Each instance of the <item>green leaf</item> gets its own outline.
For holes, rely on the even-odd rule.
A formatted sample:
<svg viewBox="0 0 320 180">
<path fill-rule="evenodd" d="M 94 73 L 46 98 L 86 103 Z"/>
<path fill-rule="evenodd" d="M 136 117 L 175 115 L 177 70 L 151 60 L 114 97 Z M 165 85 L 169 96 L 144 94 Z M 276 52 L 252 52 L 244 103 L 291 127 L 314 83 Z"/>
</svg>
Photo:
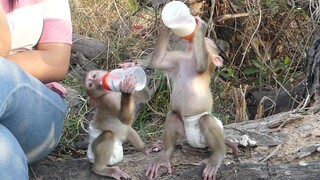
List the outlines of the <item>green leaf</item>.
<svg viewBox="0 0 320 180">
<path fill-rule="evenodd" d="M 257 60 L 252 60 L 252 62 L 254 65 L 260 69 L 264 68 L 263 67 L 263 66 L 262 62 L 261 62 Z"/>
<path fill-rule="evenodd" d="M 290 60 L 288 56 L 286 56 L 284 60 L 284 64 L 286 64 L 286 65 L 290 63 Z"/>
<path fill-rule="evenodd" d="M 274 69 L 275 72 L 281 69 L 286 69 L 284 68 L 288 67 L 288 64 L 280 63 L 281 64 L 276 65 Z"/>
<path fill-rule="evenodd" d="M 254 74 L 259 72 L 260 70 L 256 68 L 250 68 L 243 70 L 241 73 L 241 74 L 246 75 Z"/>
</svg>

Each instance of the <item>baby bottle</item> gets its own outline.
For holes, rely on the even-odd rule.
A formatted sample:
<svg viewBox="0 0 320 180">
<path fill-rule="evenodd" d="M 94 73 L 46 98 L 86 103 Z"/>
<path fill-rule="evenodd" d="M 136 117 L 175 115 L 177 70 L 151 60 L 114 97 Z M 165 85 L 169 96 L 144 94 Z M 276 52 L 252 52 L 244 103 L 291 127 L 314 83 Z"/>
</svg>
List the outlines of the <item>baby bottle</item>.
<svg viewBox="0 0 320 180">
<path fill-rule="evenodd" d="M 115 69 L 105 74 L 102 79 L 101 84 L 105 89 L 113 91 L 120 91 L 119 84 L 124 78 L 127 74 L 129 76 L 131 75 L 135 77 L 136 77 L 137 81 L 136 89 L 134 90 L 138 91 L 142 90 L 145 87 L 147 79 L 144 71 L 141 67 L 137 66 L 132 66 L 134 67 L 131 67 L 124 69 L 123 68 Z"/>
<path fill-rule="evenodd" d="M 165 5 L 162 11 L 162 12 L 161 16 L 164 24 L 173 31 L 173 33 L 182 38 L 186 40 L 192 40 L 196 26 L 196 21 L 194 17 L 190 14 L 190 10 L 189 9 L 183 2 L 179 1 L 172 1 Z"/>
</svg>

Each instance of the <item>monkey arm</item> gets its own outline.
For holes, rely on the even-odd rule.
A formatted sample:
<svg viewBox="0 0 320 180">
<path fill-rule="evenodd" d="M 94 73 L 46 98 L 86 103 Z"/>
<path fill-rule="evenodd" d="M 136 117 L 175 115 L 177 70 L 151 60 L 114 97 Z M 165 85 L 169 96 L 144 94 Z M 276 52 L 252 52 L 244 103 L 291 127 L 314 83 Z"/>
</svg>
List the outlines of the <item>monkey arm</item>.
<svg viewBox="0 0 320 180">
<path fill-rule="evenodd" d="M 134 117 L 134 103 L 133 96 L 131 94 L 122 92 L 121 99 L 121 105 L 119 113 L 119 118 L 122 123 L 127 125 L 131 125 L 133 123 Z"/>
<path fill-rule="evenodd" d="M 143 88 L 143 89 L 139 91 L 135 91 L 133 94 L 134 100 L 139 102 L 146 103 L 151 99 L 150 90 L 147 85 Z"/>
<path fill-rule="evenodd" d="M 169 41 L 170 29 L 163 24 L 158 38 L 156 42 L 154 51 L 152 57 L 152 66 L 153 64 L 154 68 L 164 70 L 169 70 L 174 68 L 178 65 L 172 61 L 174 60 L 171 55 L 168 55 L 168 53 L 167 49 Z"/>
<path fill-rule="evenodd" d="M 205 24 L 201 19 L 199 20 L 198 21 L 198 28 L 193 39 L 193 58 L 195 61 L 195 65 L 196 69 L 195 69 L 197 73 L 202 73 L 206 71 L 207 70 L 208 62 L 208 54 L 206 49 L 205 40 L 204 33 L 205 35 Z"/>
</svg>

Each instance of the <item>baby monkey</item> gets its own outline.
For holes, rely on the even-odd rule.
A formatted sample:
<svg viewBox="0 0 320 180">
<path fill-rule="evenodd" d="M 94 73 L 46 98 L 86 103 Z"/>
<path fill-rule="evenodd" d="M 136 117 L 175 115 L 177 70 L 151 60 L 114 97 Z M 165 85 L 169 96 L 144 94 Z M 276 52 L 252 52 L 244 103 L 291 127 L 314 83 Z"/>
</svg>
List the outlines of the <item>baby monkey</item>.
<svg viewBox="0 0 320 180">
<path fill-rule="evenodd" d="M 129 75 L 123 79 L 119 86 L 121 92 L 116 92 L 105 90 L 100 83 L 100 82 L 107 71 L 97 70 L 93 71 L 87 72 L 84 78 L 83 83 L 84 88 L 89 97 L 90 102 L 95 105 L 95 114 L 89 126 L 89 131 L 90 133 L 88 151 L 87 155 L 89 159 L 93 164 L 92 169 L 94 173 L 104 176 L 112 177 L 118 180 L 123 179 L 130 179 L 129 175 L 117 166 L 111 166 L 119 162 L 123 159 L 123 154 L 122 143 L 128 139 L 137 150 L 142 151 L 145 149 L 145 145 L 136 131 L 131 126 L 134 120 L 135 106 L 134 100 L 136 96 L 140 98 L 139 101 L 147 101 L 149 98 L 149 90 L 146 88 L 140 91 L 135 92 L 137 81 L 134 77 Z M 123 68 L 125 68 L 132 65 L 132 62 L 119 65 Z"/>
<path fill-rule="evenodd" d="M 170 29 L 163 24 L 152 56 L 152 64 L 155 68 L 159 69 L 168 74 L 172 89 L 171 100 L 171 110 L 167 115 L 163 135 L 164 150 L 148 165 L 146 172 L 147 178 L 156 178 L 158 175 L 158 171 L 161 166 L 167 168 L 168 172 L 172 173 L 170 161 L 171 156 L 175 148 L 176 142 L 178 137 L 186 137 L 190 145 L 195 148 L 202 148 L 209 147 L 213 154 L 207 159 L 203 160 L 199 164 L 205 163 L 206 167 L 203 171 L 202 176 L 204 180 L 210 180 L 215 179 L 218 170 L 226 153 L 222 122 L 216 118 L 211 113 L 213 101 L 210 87 L 211 75 L 215 68 L 223 65 L 222 59 L 218 54 L 218 49 L 215 43 L 210 39 L 204 37 L 205 23 L 199 17 L 195 17 L 198 24 L 193 40 L 188 42 L 186 51 L 167 51 L 169 41 Z M 226 142 L 226 145 L 230 146 L 236 155 L 238 152 L 237 146 Z"/>
</svg>

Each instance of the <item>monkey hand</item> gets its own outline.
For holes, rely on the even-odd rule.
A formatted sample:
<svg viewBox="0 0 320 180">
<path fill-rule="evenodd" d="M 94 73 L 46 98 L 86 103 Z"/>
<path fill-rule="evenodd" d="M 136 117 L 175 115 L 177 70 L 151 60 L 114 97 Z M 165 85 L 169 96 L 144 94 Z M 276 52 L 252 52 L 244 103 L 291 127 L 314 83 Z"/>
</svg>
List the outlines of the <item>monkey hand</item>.
<svg viewBox="0 0 320 180">
<path fill-rule="evenodd" d="M 206 159 L 205 159 L 196 164 L 198 165 L 205 164 L 207 165 L 203 171 L 202 176 L 203 180 L 215 180 L 216 178 L 217 172 L 221 165 L 222 159 L 220 158 L 213 157 Z"/>
<path fill-rule="evenodd" d="M 163 143 L 161 142 L 157 142 L 145 148 L 144 154 L 148 155 L 148 154 L 152 152 L 156 152 L 161 151 L 164 147 Z"/>
<path fill-rule="evenodd" d="M 196 16 L 194 17 L 200 29 L 203 29 L 201 28 L 206 26 L 206 23 L 198 16 Z"/>
<path fill-rule="evenodd" d="M 120 91 L 124 93 L 133 94 L 135 90 L 137 83 L 137 78 L 131 75 L 129 76 L 125 76 L 125 78 L 121 81 L 119 85 L 120 89 Z"/>
<path fill-rule="evenodd" d="M 138 65 L 137 63 L 131 62 L 127 62 L 119 64 L 119 68 L 125 69 L 131 67 Z"/>
<path fill-rule="evenodd" d="M 172 173 L 171 164 L 169 160 L 169 157 L 166 157 L 166 155 L 162 153 L 155 159 L 150 163 L 148 164 L 147 169 L 145 175 L 146 175 L 148 179 L 152 179 L 158 177 L 158 172 L 160 167 L 162 166 L 166 168 L 167 168 L 169 174 L 171 174 Z"/>
</svg>

